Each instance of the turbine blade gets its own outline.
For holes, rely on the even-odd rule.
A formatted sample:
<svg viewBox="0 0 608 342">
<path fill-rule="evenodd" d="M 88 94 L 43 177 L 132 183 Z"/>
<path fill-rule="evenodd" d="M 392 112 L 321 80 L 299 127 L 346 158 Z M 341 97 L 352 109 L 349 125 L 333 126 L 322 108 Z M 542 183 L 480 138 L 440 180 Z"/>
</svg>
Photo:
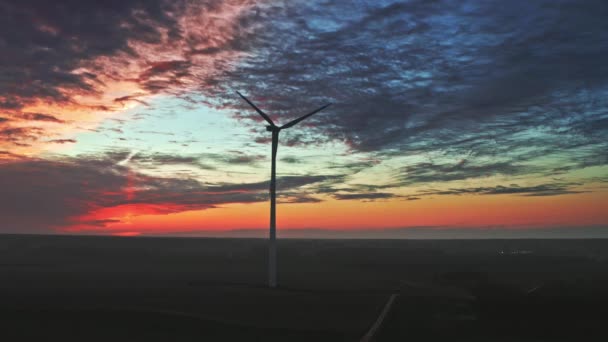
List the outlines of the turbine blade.
<svg viewBox="0 0 608 342">
<path fill-rule="evenodd" d="M 331 105 L 331 103 L 329 103 L 301 117 L 294 120 L 280 127 L 280 129 L 288 128 L 293 126 L 300 122 L 301 121 L 324 109 Z"/>
<path fill-rule="evenodd" d="M 240 93 L 241 92 L 236 91 L 239 96 L 243 99 L 251 106 L 263 117 L 265 121 L 267 121 L 271 126 L 276 127 L 276 126 L 267 114 L 265 113 L 256 106 L 248 99 Z"/>
</svg>

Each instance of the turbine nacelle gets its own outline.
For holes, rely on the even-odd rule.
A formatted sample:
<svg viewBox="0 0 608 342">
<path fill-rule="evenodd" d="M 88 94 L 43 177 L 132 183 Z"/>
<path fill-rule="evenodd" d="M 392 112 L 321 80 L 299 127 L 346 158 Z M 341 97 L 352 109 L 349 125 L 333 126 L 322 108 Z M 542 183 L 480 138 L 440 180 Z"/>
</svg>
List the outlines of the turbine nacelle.
<svg viewBox="0 0 608 342">
<path fill-rule="evenodd" d="M 236 93 L 252 107 L 269 125 L 266 126 L 266 130 L 270 132 L 277 132 L 283 129 L 289 128 L 295 125 L 303 120 L 324 109 L 331 105 L 331 103 L 323 106 L 309 113 L 291 121 L 284 125 L 280 126 L 276 126 L 269 116 L 238 91 Z"/>
</svg>

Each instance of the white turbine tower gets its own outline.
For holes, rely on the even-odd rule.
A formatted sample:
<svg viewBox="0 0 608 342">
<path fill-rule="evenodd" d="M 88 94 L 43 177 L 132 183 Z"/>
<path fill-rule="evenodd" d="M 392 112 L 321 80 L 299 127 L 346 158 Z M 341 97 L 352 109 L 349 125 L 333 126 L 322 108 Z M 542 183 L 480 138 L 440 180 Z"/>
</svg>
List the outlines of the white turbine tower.
<svg viewBox="0 0 608 342">
<path fill-rule="evenodd" d="M 279 132 L 284 129 L 290 128 L 303 120 L 328 107 L 331 103 L 325 105 L 282 126 L 276 126 L 269 116 L 261 110 L 239 92 L 236 93 L 258 112 L 269 125 L 266 127 L 267 131 L 272 132 L 272 147 L 270 193 L 270 221 L 268 267 L 269 267 L 268 282 L 269 287 L 273 288 L 277 287 L 277 257 L 276 234 L 276 157 L 277 153 Z"/>
</svg>

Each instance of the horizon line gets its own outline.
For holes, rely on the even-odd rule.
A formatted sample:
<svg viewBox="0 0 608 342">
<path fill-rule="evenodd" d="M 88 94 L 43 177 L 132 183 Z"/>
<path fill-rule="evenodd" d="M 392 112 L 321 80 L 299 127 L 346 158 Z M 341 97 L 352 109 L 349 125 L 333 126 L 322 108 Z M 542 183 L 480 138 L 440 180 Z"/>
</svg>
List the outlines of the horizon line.
<svg viewBox="0 0 608 342">
<path fill-rule="evenodd" d="M 414 240 L 427 239 L 431 240 L 458 239 L 468 240 L 473 239 L 599 239 L 608 238 L 608 225 L 592 225 L 590 226 L 531 226 L 523 227 L 519 226 L 509 227 L 502 226 L 476 227 L 462 227 L 454 228 L 439 226 L 427 226 L 384 228 L 343 229 L 327 228 L 302 228 L 282 229 L 277 232 L 281 238 L 294 239 L 340 239 L 405 240 L 410 239 Z M 124 237 L 167 237 L 190 238 L 252 238 L 267 239 L 267 228 L 241 228 L 239 229 L 217 230 L 206 229 L 168 232 L 140 231 L 136 229 L 126 230 L 101 230 L 94 232 L 64 232 L 60 231 L 52 232 L 0 232 L 0 235 L 73 236 L 101 236 Z"/>
</svg>

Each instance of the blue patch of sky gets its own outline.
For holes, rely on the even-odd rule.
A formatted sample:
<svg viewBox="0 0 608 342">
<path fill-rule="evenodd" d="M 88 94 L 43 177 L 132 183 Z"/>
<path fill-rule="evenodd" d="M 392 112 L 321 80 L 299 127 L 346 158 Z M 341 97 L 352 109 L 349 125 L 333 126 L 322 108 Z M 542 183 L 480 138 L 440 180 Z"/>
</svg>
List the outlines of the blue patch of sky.
<svg viewBox="0 0 608 342">
<path fill-rule="evenodd" d="M 86 131 L 75 136 L 78 142 L 72 149 L 62 152 L 67 155 L 92 154 L 110 151 L 128 151 L 152 155 L 156 154 L 171 155 L 178 157 L 198 157 L 200 165 L 195 164 L 189 165 L 175 164 L 161 165 L 141 163 L 136 166 L 140 171 L 160 175 L 174 175 L 178 173 L 184 173 L 215 182 L 253 182 L 267 179 L 269 171 L 269 160 L 270 144 L 254 142 L 256 137 L 267 134 L 264 123 L 247 119 L 238 120 L 231 111 L 214 109 L 202 104 L 196 106 L 174 97 L 159 96 L 149 100 L 150 107 L 140 106 L 129 109 L 110 119 L 105 120 L 95 131 Z M 325 167 L 336 161 L 336 155 L 346 155 L 348 148 L 339 142 L 314 142 L 314 135 L 313 142 L 308 145 L 280 146 L 278 158 L 290 157 L 307 162 L 293 164 L 281 162 L 280 175 L 329 174 L 336 173 Z M 285 141 L 298 134 L 310 134 L 309 127 L 303 125 L 283 134 L 280 140 Z M 346 163 L 362 158 L 362 154 L 341 158 Z M 238 157 L 253 157 L 250 162 L 240 162 L 230 163 L 231 159 L 238 160 Z M 133 120 L 134 116 L 142 119 Z"/>
</svg>

